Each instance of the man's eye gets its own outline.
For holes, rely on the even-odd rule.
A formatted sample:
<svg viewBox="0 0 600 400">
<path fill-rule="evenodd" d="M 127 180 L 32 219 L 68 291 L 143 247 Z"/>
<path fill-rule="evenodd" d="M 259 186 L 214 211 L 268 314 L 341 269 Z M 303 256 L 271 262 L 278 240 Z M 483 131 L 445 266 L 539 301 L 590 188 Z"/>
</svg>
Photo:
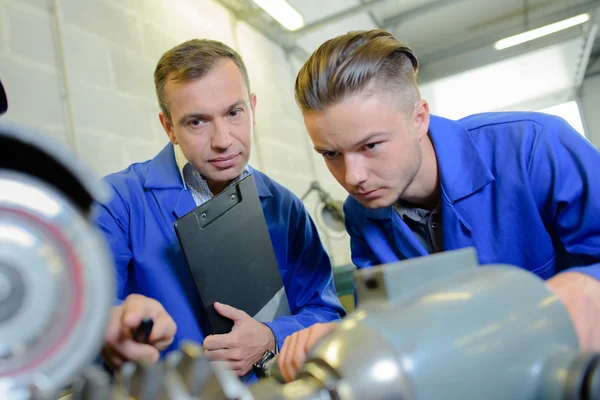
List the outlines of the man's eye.
<svg viewBox="0 0 600 400">
<path fill-rule="evenodd" d="M 327 159 L 334 159 L 337 155 L 338 153 L 333 151 L 330 151 L 322 153 L 323 157 Z"/>
<path fill-rule="evenodd" d="M 234 109 L 236 110 L 232 110 L 228 113 L 230 117 L 236 117 L 240 115 L 242 111 L 239 109 Z"/>
<path fill-rule="evenodd" d="M 364 146 L 365 150 L 366 150 L 370 151 L 375 149 L 378 145 L 380 143 L 369 143 Z"/>
<path fill-rule="evenodd" d="M 203 121 L 199 119 L 190 119 L 187 124 L 191 126 L 196 127 L 201 126 L 203 123 Z"/>
</svg>

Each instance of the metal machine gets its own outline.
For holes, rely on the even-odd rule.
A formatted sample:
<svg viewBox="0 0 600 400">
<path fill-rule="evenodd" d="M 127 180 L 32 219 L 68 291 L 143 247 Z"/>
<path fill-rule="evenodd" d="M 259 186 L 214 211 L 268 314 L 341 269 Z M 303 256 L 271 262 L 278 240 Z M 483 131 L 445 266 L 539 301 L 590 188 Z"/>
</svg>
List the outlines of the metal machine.
<svg viewBox="0 0 600 400">
<path fill-rule="evenodd" d="M 70 153 L 41 134 L 23 126 L 0 120 L 0 399 L 56 399 L 65 387 L 72 393 L 64 398 L 88 400 L 161 399 L 272 399 L 401 399 L 405 400 L 472 399 L 565 399 L 600 399 L 600 356 L 579 353 L 576 336 L 567 312 L 541 279 L 523 270 L 508 265 L 479 266 L 473 249 L 444 253 L 358 271 L 355 276 L 360 306 L 316 345 L 296 380 L 286 384 L 276 379 L 276 363 L 271 364 L 270 377 L 246 387 L 224 364 L 209 362 L 198 344 L 186 343 L 153 366 L 126 364 L 114 378 L 93 362 L 99 352 L 110 307 L 114 297 L 112 267 L 105 244 L 91 224 L 92 199 L 105 199 L 106 191 Z"/>
<path fill-rule="evenodd" d="M 251 389 L 255 399 L 509 399 L 600 399 L 600 357 L 596 354 L 580 354 L 577 349 L 577 338 L 566 311 L 558 299 L 537 276 L 515 267 L 504 265 L 479 266 L 475 252 L 470 248 L 359 271 L 356 275 L 360 307 L 312 350 L 297 380 L 281 387 L 263 381 Z M 277 397 L 265 397 L 264 393 L 279 393 Z"/>
<path fill-rule="evenodd" d="M 247 387 L 222 364 L 209 362 L 199 345 L 186 343 L 180 352 L 170 353 L 162 363 L 146 367 L 129 364 L 121 373 L 114 386 L 110 386 L 106 378 L 90 372 L 77 386 L 74 399 L 196 399 L 301 400 L 400 399 L 404 400 L 431 399 L 520 399 L 579 400 L 600 398 L 600 357 L 595 354 L 580 354 L 577 350 L 577 339 L 565 309 L 539 278 L 523 270 L 505 265 L 480 267 L 471 248 L 358 271 L 356 278 L 361 306 L 313 348 L 296 381 L 285 384 L 278 380 L 276 364 L 271 364 L 270 377 Z M 89 397 L 91 392 L 101 397 Z"/>
<path fill-rule="evenodd" d="M 93 198 L 103 200 L 108 193 L 74 155 L 45 135 L 30 128 L 4 119 L 0 119 L 0 399 L 27 399 L 33 394 L 41 395 L 57 392 L 97 356 L 102 341 L 109 310 L 114 298 L 112 265 L 107 248 L 89 219 Z M 0 113 L 6 111 L 7 105 L 5 93 L 0 83 Z"/>
</svg>

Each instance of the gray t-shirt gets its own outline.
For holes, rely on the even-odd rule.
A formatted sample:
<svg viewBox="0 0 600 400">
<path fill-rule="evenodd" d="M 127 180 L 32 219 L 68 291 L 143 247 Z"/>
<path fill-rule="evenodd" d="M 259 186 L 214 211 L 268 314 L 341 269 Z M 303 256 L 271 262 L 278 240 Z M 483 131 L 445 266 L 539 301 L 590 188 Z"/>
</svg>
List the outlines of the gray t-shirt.
<svg viewBox="0 0 600 400">
<path fill-rule="evenodd" d="M 400 202 L 396 202 L 395 209 L 398 214 L 414 233 L 421 244 L 429 254 L 443 251 L 443 232 L 441 227 L 442 219 L 442 215 L 440 205 L 431 211 L 417 207 L 411 204 Z"/>
</svg>

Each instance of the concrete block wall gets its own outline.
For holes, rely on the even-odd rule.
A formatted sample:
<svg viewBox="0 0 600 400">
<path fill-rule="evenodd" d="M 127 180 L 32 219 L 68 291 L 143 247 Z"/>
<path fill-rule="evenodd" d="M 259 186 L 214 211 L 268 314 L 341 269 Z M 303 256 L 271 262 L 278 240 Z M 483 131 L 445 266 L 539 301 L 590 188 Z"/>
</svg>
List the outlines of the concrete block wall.
<svg viewBox="0 0 600 400">
<path fill-rule="evenodd" d="M 52 38 L 52 27 L 49 13 L 43 0 L 32 0 L 11 2 L 2 0 L 0 4 L 0 75 L 10 98 L 10 112 L 6 115 L 14 120 L 26 122 L 38 128 L 42 128 L 49 134 L 63 142 L 67 143 L 67 132 L 59 76 Z"/>
<path fill-rule="evenodd" d="M 158 119 L 158 108 L 153 83 L 153 73 L 156 63 L 164 51 L 185 40 L 199 37 L 220 40 L 238 50 L 247 64 L 252 88 L 258 99 L 251 164 L 265 172 L 300 196 L 308 189 L 311 181 L 317 179 L 338 199 L 344 200 L 346 193 L 330 176 L 321 158 L 313 150 L 293 98 L 293 85 L 299 62 L 288 59 L 282 49 L 243 23 L 238 22 L 228 11 L 212 0 L 0 0 L 0 76 L 6 88 L 9 99 L 9 111 L 5 117 L 31 125 L 48 133 L 70 147 L 101 176 L 121 169 L 134 162 L 151 159 L 168 141 Z M 321 236 L 335 266 L 350 262 L 348 237 L 330 241 L 322 230 Z M 313 193 L 305 202 L 312 214 L 317 196 Z"/>
</svg>

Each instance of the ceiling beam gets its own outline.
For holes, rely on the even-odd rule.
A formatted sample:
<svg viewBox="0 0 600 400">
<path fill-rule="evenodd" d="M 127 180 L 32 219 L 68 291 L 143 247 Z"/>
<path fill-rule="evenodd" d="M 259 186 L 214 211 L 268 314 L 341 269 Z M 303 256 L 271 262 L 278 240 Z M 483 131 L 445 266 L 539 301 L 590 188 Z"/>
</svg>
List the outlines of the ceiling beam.
<svg viewBox="0 0 600 400">
<path fill-rule="evenodd" d="M 396 27 L 399 23 L 408 19 L 414 18 L 422 14 L 433 11 L 433 10 L 459 2 L 464 0 L 437 0 L 426 4 L 417 6 L 413 8 L 396 15 L 383 19 L 382 24 L 385 29 Z"/>
<path fill-rule="evenodd" d="M 383 26 L 379 17 L 378 17 L 374 14 L 373 10 L 371 10 L 367 12 L 374 25 L 379 29 L 383 29 Z M 362 4 L 366 4 L 369 0 L 359 0 Z"/>
<path fill-rule="evenodd" d="M 586 74 L 585 79 L 589 79 L 597 76 L 600 75 L 600 69 L 599 69 L 595 71 L 591 71 Z"/>
<path fill-rule="evenodd" d="M 491 44 L 475 51 L 454 54 L 445 58 L 424 63 L 420 62 L 419 80 L 420 84 L 425 83 L 494 63 L 546 48 L 550 46 L 574 40 L 579 40 L 583 42 L 580 30 L 572 28 L 556 33 L 519 46 L 515 46 L 498 52 Z M 423 59 L 417 53 L 417 57 L 421 60 Z"/>
<path fill-rule="evenodd" d="M 373 8 L 391 0 L 373 0 L 368 2 L 359 4 L 348 8 L 335 14 L 323 18 L 310 23 L 295 31 L 290 33 L 293 38 L 297 39 L 307 34 L 323 28 L 331 24 L 361 13 L 367 12 L 373 9 Z"/>
<path fill-rule="evenodd" d="M 584 80 L 590 58 L 598 31 L 598 25 L 594 22 L 590 27 L 585 40 L 583 47 L 582 52 L 577 68 L 576 76 L 575 80 L 574 85 L 575 90 L 580 91 Z"/>
<path fill-rule="evenodd" d="M 295 43 L 296 42 L 290 36 L 286 34 L 278 23 L 270 24 L 265 21 L 260 13 L 246 7 L 240 8 L 239 3 L 235 4 L 228 0 L 215 0 L 232 13 L 234 17 L 238 20 L 246 23 L 264 36 L 282 47 L 286 54 L 295 56 L 303 62 L 311 55 Z"/>
<path fill-rule="evenodd" d="M 600 46 L 596 46 L 596 49 L 592 51 L 588 64 L 585 78 L 587 78 L 588 77 L 590 73 L 594 73 L 596 69 L 597 70 L 600 71 L 600 68 L 594 68 L 598 65 L 598 61 L 600 58 Z"/>
<path fill-rule="evenodd" d="M 420 64 L 424 65 L 462 54 L 468 53 L 482 48 L 491 46 L 498 40 L 517 34 L 522 33 L 523 29 L 519 27 L 506 30 L 463 42 L 434 52 L 430 54 L 419 55 Z M 593 0 L 570 7 L 560 12 L 553 13 L 548 15 L 530 20 L 529 23 L 530 29 L 536 28 L 584 13 L 593 11 L 600 7 L 600 0 Z"/>
</svg>

